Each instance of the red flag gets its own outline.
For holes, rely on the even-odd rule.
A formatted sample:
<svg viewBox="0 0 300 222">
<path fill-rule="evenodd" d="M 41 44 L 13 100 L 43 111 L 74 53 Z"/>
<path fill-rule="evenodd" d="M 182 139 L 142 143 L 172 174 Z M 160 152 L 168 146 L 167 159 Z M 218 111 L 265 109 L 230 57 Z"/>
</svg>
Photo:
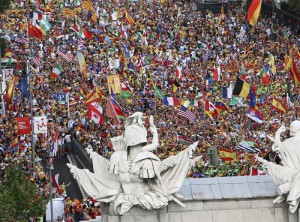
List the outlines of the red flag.
<svg viewBox="0 0 300 222">
<path fill-rule="evenodd" d="M 259 170 L 256 168 L 251 167 L 250 172 L 250 176 L 253 176 L 266 175 L 266 172 Z"/>
<path fill-rule="evenodd" d="M 92 40 L 93 34 L 93 33 L 85 29 L 83 29 L 83 32 L 86 38 L 90 40 Z"/>
<path fill-rule="evenodd" d="M 108 99 L 106 107 L 106 111 L 105 115 L 108 116 L 112 116 L 114 119 L 114 123 L 119 129 L 120 125 L 120 120 L 116 111 L 112 103 L 111 99 Z"/>
<path fill-rule="evenodd" d="M 31 126 L 30 117 L 23 117 L 21 118 L 16 118 L 18 130 L 17 133 L 18 135 L 23 134 L 31 134 Z"/>
<path fill-rule="evenodd" d="M 39 38 L 37 39 L 42 39 L 43 37 L 42 31 L 35 26 L 29 23 L 28 24 L 28 35 L 31 36 Z"/>
<path fill-rule="evenodd" d="M 17 79 L 16 75 L 11 81 L 7 83 L 6 93 L 4 97 L 5 101 L 6 101 L 6 105 L 9 106 L 11 103 L 12 105 L 14 94 L 16 81 Z"/>
</svg>

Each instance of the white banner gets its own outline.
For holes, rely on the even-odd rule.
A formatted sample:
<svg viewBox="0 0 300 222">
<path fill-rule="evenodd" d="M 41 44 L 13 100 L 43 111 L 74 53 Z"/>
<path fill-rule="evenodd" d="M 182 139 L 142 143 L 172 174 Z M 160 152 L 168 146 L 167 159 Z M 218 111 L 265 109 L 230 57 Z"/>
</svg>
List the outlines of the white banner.
<svg viewBox="0 0 300 222">
<path fill-rule="evenodd" d="M 45 133 L 47 133 L 47 117 L 45 116 L 41 116 L 37 117 L 34 117 L 34 121 L 33 119 L 34 125 L 34 134 Z"/>
<path fill-rule="evenodd" d="M 3 77 L 3 81 L 5 82 L 9 82 L 13 79 L 14 75 L 13 73 L 13 69 L 2 69 Z"/>
</svg>

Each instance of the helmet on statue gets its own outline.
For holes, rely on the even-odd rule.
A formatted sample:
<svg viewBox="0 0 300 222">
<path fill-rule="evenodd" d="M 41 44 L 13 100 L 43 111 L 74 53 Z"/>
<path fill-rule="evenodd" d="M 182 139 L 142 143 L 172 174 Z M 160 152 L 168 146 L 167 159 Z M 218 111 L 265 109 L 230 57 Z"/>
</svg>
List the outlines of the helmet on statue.
<svg viewBox="0 0 300 222">
<path fill-rule="evenodd" d="M 291 136 L 295 136 L 298 131 L 299 133 L 300 129 L 300 121 L 296 120 L 292 122 L 290 126 L 290 132 Z"/>
<path fill-rule="evenodd" d="M 147 131 L 145 127 L 143 125 L 133 124 L 134 125 L 129 125 L 129 126 L 125 128 L 125 133 L 124 137 L 126 145 L 126 147 L 133 146 L 144 143 L 147 143 Z"/>
</svg>

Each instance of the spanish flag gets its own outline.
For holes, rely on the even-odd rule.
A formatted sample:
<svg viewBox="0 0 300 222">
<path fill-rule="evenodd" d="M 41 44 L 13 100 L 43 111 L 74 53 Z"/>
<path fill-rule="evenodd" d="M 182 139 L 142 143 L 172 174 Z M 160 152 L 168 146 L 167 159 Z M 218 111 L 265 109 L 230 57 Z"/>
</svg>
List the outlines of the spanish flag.
<svg viewBox="0 0 300 222">
<path fill-rule="evenodd" d="M 10 57 L 8 58 L 12 57 L 13 54 L 12 49 L 13 48 L 8 48 L 3 57 L 4 58 Z"/>
<path fill-rule="evenodd" d="M 135 23 L 133 19 L 127 10 L 126 12 L 125 10 L 125 19 L 132 27 Z"/>
<path fill-rule="evenodd" d="M 6 93 L 4 97 L 7 107 L 8 106 L 11 104 L 12 104 L 14 95 L 15 87 L 16 82 L 17 78 L 15 75 L 11 81 L 7 83 Z"/>
<path fill-rule="evenodd" d="M 234 161 L 236 160 L 236 156 L 233 152 L 233 151 L 228 150 L 220 148 L 217 150 L 219 151 L 219 155 L 223 162 L 224 161 Z"/>
<path fill-rule="evenodd" d="M 239 78 L 238 77 L 233 90 L 233 95 L 238 96 L 242 98 L 243 98 L 247 99 L 250 92 L 250 84 L 246 82 Z"/>
<path fill-rule="evenodd" d="M 296 64 L 294 60 L 293 56 L 291 56 L 290 61 L 291 61 L 290 70 L 290 74 L 292 78 L 294 81 L 295 86 L 297 87 L 299 86 L 300 78 L 299 74 L 297 70 Z"/>
<path fill-rule="evenodd" d="M 279 112 L 283 114 L 286 112 L 286 108 L 285 107 L 278 99 L 274 98 L 272 102 L 272 108 Z"/>
<path fill-rule="evenodd" d="M 261 8 L 262 0 L 252 0 L 252 2 L 248 9 L 247 19 L 250 25 L 255 26 L 257 22 L 260 12 Z"/>
</svg>

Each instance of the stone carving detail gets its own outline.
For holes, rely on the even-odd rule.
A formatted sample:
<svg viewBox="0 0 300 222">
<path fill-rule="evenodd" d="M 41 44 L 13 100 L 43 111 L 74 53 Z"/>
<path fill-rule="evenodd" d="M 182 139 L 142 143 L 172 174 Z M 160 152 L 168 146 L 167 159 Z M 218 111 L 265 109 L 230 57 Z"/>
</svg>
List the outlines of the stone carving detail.
<svg viewBox="0 0 300 222">
<path fill-rule="evenodd" d="M 181 196 L 177 194 L 191 166 L 202 157 L 191 159 L 198 142 L 195 142 L 186 149 L 182 151 L 175 156 L 171 156 L 164 160 L 160 160 L 152 151 L 155 151 L 159 145 L 158 133 L 151 115 L 149 119 L 150 125 L 149 129 L 152 134 L 152 143 L 148 144 L 147 137 L 147 130 L 144 125 L 146 119 L 141 112 L 137 112 L 126 119 L 124 136 L 119 136 L 110 139 L 113 145 L 114 152 L 111 156 L 110 160 L 106 160 L 101 156 L 91 150 L 87 149 L 93 162 L 93 173 L 86 169 L 80 169 L 68 163 L 70 170 L 74 177 L 89 195 L 100 202 L 114 202 L 114 212 L 118 215 L 122 215 L 127 212 L 135 205 L 147 210 L 158 209 L 166 206 L 172 200 L 182 206 L 185 206 L 180 200 Z"/>
<path fill-rule="evenodd" d="M 281 133 L 285 132 L 286 130 L 285 126 L 281 126 L 277 131 L 275 135 L 275 138 L 268 136 L 269 139 L 275 143 L 272 146 L 272 150 L 278 153 L 279 157 L 280 155 L 282 165 L 275 164 L 259 157 L 255 158 L 262 163 L 264 168 L 267 173 L 278 187 L 277 188 L 279 195 L 272 203 L 280 203 L 286 200 L 289 205 L 290 212 L 294 213 L 297 209 L 299 204 L 300 192 L 300 121 L 296 120 L 291 123 L 290 128 L 290 137 L 282 142 L 280 138 Z"/>
</svg>

